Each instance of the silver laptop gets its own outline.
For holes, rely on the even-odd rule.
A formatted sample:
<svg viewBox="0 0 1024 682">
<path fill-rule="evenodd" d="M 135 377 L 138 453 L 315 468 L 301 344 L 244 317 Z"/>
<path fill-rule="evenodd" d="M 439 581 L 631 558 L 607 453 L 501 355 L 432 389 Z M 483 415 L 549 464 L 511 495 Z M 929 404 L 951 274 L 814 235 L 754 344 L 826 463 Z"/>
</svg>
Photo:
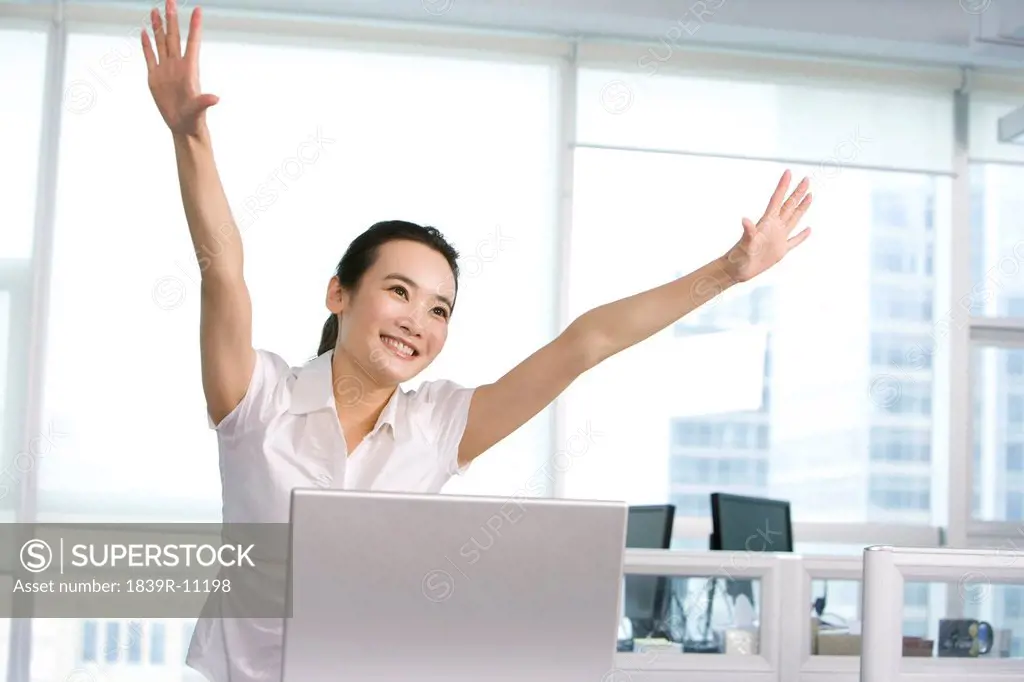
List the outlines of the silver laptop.
<svg viewBox="0 0 1024 682">
<path fill-rule="evenodd" d="M 601 682 L 614 666 L 628 507 L 623 503 L 610 502 L 341 491 L 313 489 L 293 491 L 291 512 L 290 617 L 285 623 L 282 682 L 523 682 Z"/>
</svg>

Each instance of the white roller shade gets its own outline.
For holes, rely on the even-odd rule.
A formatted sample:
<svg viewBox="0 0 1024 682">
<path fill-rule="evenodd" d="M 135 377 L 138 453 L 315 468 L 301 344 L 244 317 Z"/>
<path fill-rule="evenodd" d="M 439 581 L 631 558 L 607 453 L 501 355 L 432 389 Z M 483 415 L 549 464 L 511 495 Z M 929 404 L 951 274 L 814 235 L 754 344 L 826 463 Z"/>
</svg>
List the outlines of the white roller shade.
<svg viewBox="0 0 1024 682">
<path fill-rule="evenodd" d="M 691 153 L 777 159 L 795 163 L 823 163 L 944 173 L 950 173 L 954 148 L 952 92 L 856 86 L 838 83 L 825 88 L 820 82 L 805 85 L 768 80 L 754 81 L 739 78 L 666 75 L 587 68 L 580 71 L 579 83 L 579 123 L 577 143 L 587 145 L 651 148 Z"/>
</svg>

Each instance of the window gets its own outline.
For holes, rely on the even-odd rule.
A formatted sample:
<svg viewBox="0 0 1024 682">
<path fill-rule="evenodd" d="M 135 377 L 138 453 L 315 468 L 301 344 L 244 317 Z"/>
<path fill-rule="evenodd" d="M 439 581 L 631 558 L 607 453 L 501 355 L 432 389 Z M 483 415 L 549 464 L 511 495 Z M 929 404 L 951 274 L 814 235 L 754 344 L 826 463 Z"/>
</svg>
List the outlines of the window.
<svg viewBox="0 0 1024 682">
<path fill-rule="evenodd" d="M 314 356 L 325 317 L 324 295 L 334 268 L 351 239 L 378 220 L 400 217 L 439 227 L 462 254 L 460 298 L 445 351 L 421 379 L 447 378 L 469 386 L 492 381 L 555 337 L 557 217 L 555 67 L 539 60 L 521 63 L 221 42 L 206 38 L 202 56 L 203 87 L 222 98 L 209 116 L 221 176 L 245 243 L 246 277 L 254 303 L 254 342 L 298 366 Z M 44 350 L 43 420 L 63 423 L 70 436 L 40 465 L 38 494 L 39 520 L 220 521 L 221 505 L 215 434 L 208 427 L 200 381 L 198 268 L 182 215 L 172 144 L 146 87 L 146 69 L 136 37 L 70 33 L 67 44 L 67 79 L 96 95 L 89 111 L 62 119 L 48 345 Z M 514 495 L 551 455 L 550 410 L 498 445 L 445 491 Z M 0 134 L 28 138 L 40 113 L 9 88 L 0 109 L 17 104 L 30 124 L 4 127 Z M 3 81 L 39 83 L 28 47 L 10 65 L 16 77 Z M 43 621 L 34 624 L 34 641 L 43 649 L 65 636 Z M 96 79 L 113 53 L 123 57 L 116 78 Z M 272 205 L 254 205 L 254 196 L 268 187 L 277 191 Z M 8 160 L 7 168 L 34 178 L 29 165 Z M 13 49 L 0 35 L 0 56 Z M 569 426 L 571 431 L 589 427 L 586 419 Z M 145 396 L 145 400 L 124 401 L 124 395 Z"/>
<path fill-rule="evenodd" d="M 887 165 L 944 168 L 948 163 L 920 144 L 916 161 L 900 136 L 941 123 L 941 137 L 952 133 L 948 93 L 915 101 L 914 123 L 881 115 L 899 96 L 848 90 L 841 94 L 819 88 L 661 75 L 641 80 L 623 74 L 585 69 L 579 75 L 580 144 L 575 153 L 569 303 L 572 317 L 612 300 L 663 284 L 720 256 L 739 238 L 727 225 L 745 214 L 759 216 L 784 167 L 773 163 L 707 156 L 761 154 L 808 161 L 792 167 L 796 180 L 807 174 L 818 187 L 807 223 L 829 225 L 828 234 L 818 232 L 782 267 L 769 271 L 752 286 L 736 286 L 659 335 L 583 375 L 563 396 L 569 421 L 590 418 L 604 426 L 608 437 L 564 476 L 569 497 L 639 500 L 675 499 L 680 516 L 704 514 L 707 495 L 716 490 L 790 499 L 795 520 L 848 522 L 886 519 L 929 524 L 933 502 L 941 510 L 945 492 L 917 486 L 918 476 L 893 482 L 880 494 L 892 497 L 881 509 L 871 502 L 870 433 L 875 426 L 921 430 L 927 436 L 906 446 L 907 464 L 925 480 L 946 461 L 945 443 L 931 448 L 932 419 L 931 345 L 935 284 L 924 265 L 948 225 L 950 180 L 938 175 L 826 168 L 837 146 L 867 155 L 885 155 Z M 627 115 L 615 116 L 601 111 L 600 87 L 617 79 L 630 84 L 634 97 Z M 882 240 L 904 269 L 897 277 L 874 268 L 873 247 Z M 701 477 L 693 461 L 706 456 L 729 460 L 728 469 Z M 884 344 L 884 371 L 872 372 L 869 363 L 875 341 Z M 898 382 L 898 399 L 876 389 L 882 373 Z M 862 136 L 875 136 L 872 144 L 859 144 L 847 104 L 856 110 Z M 687 194 L 684 208 L 679 203 L 679 187 L 701 188 Z M 607 239 L 628 224 L 630 239 Z M 746 120 L 751 102 L 757 102 L 758 121 Z M 825 291 L 807 282 L 844 282 Z M 615 277 L 608 277 L 607 263 L 619 263 Z M 648 154 L 636 147 L 682 152 Z M 763 361 L 765 345 L 771 355 L 770 372 Z M 699 225 L 725 226 L 703 231 Z"/>
<path fill-rule="evenodd" d="M 128 624 L 129 636 L 129 640 L 127 644 L 127 649 L 126 662 L 136 664 L 142 662 L 143 630 L 143 624 L 137 621 Z"/>
<path fill-rule="evenodd" d="M 977 436 L 973 448 L 972 465 L 974 474 L 972 478 L 972 514 L 977 518 L 981 512 L 982 482 L 979 475 L 982 470 L 981 444 Z"/>
<path fill-rule="evenodd" d="M 0 106 L 0 117 L 5 123 L 0 129 L 0 149 L 4 150 L 5 162 L 0 170 L 0 184 L 4 189 L 4 228 L 0 233 L 0 259 L 30 259 L 32 253 L 43 100 L 45 82 L 46 30 L 31 30 L 7 28 L 0 21 L 0 82 L 4 83 L 5 95 Z"/>
<path fill-rule="evenodd" d="M 1005 617 L 1010 618 L 1019 618 L 1024 617 L 1024 608 L 1021 607 L 1024 605 L 1024 595 L 1019 587 L 1006 586 L 1003 591 L 1005 598 Z"/>
<path fill-rule="evenodd" d="M 166 629 L 163 622 L 152 622 L 149 627 L 149 663 L 152 665 L 163 665 L 165 661 Z"/>
<path fill-rule="evenodd" d="M 673 458 L 671 465 L 671 482 L 674 484 L 685 484 L 693 481 L 695 477 L 696 465 L 700 460 L 695 458 Z"/>
<path fill-rule="evenodd" d="M 905 197 L 898 193 L 885 191 L 879 191 L 874 194 L 872 204 L 872 220 L 875 225 L 880 227 L 899 230 L 908 228 L 911 222 L 907 203 Z"/>
<path fill-rule="evenodd" d="M 763 488 L 767 486 L 768 474 L 768 468 L 769 466 L 767 461 L 762 459 L 756 462 L 757 478 L 756 485 Z"/>
<path fill-rule="evenodd" d="M 119 663 L 121 651 L 120 623 L 116 621 L 107 621 L 105 629 L 105 638 L 103 651 L 104 655 L 103 660 L 107 663 Z"/>
<path fill-rule="evenodd" d="M 730 431 L 730 446 L 737 448 L 746 448 L 746 440 L 747 424 L 732 424 Z"/>
<path fill-rule="evenodd" d="M 931 294 L 919 289 L 906 290 L 890 284 L 876 284 L 872 291 L 872 312 L 875 319 L 881 321 L 922 322 L 931 320 L 933 303 Z"/>
<path fill-rule="evenodd" d="M 97 661 L 98 637 L 98 630 L 96 621 L 92 620 L 86 620 L 82 622 L 82 651 L 81 658 L 83 662 L 93 662 Z"/>
<path fill-rule="evenodd" d="M 932 386 L 931 382 L 906 380 L 892 385 L 892 392 L 882 396 L 880 390 L 874 404 L 877 411 L 895 414 L 931 416 Z M 873 389 L 888 379 L 883 376 L 876 378 Z"/>
<path fill-rule="evenodd" d="M 1006 450 L 1006 468 L 1007 472 L 1024 472 L 1024 444 L 1020 443 L 1012 443 L 1007 445 Z"/>
<path fill-rule="evenodd" d="M 764 460 L 751 457 L 726 457 L 719 454 L 710 454 L 706 456 L 691 456 L 687 455 L 671 458 L 672 484 L 683 486 L 698 484 L 710 484 L 716 486 L 742 485 L 747 486 L 764 486 L 767 473 L 767 464 Z"/>
<path fill-rule="evenodd" d="M 1024 376 L 1024 351 L 1018 350 L 1006 350 L 1006 371 L 1009 376 Z"/>
<path fill-rule="evenodd" d="M 875 268 L 881 272 L 900 273 L 906 271 L 904 260 L 899 253 L 891 253 L 883 251 L 876 251 L 873 262 Z M 908 268 L 911 272 L 913 268 L 912 262 Z"/>
<path fill-rule="evenodd" d="M 922 248 L 923 239 L 916 242 L 905 239 L 894 239 L 879 235 L 875 240 L 872 246 L 872 266 L 877 275 L 930 275 L 932 266 L 932 255 L 930 249 Z M 933 203 L 928 201 L 929 207 Z"/>
<path fill-rule="evenodd" d="M 709 494 L 698 494 L 686 493 L 672 496 L 671 503 L 676 506 L 676 516 L 697 517 L 706 517 L 710 516 L 710 498 Z"/>
<path fill-rule="evenodd" d="M 872 475 L 870 481 L 870 499 L 871 505 L 883 510 L 900 511 L 908 510 L 915 511 L 928 511 L 931 507 L 931 497 L 930 493 L 931 483 L 930 478 L 906 476 Z"/>
<path fill-rule="evenodd" d="M 906 607 L 927 607 L 929 603 L 929 584 L 925 583 L 905 583 L 905 594 L 904 603 Z"/>
<path fill-rule="evenodd" d="M 82 619 L 76 623 L 80 629 L 80 652 L 77 658 L 79 663 L 101 663 L 106 666 L 135 667 L 142 665 L 148 632 L 150 664 L 162 664 L 162 653 L 154 654 L 158 646 L 162 652 L 163 624 L 159 622 Z M 45 650 L 50 657 L 56 656 L 57 660 L 69 660 L 64 652 L 60 633 L 66 630 L 49 619 L 36 619 L 34 623 L 33 633 L 37 637 L 45 637 L 50 645 Z M 33 666 L 44 664 L 33 658 Z M 46 665 L 52 665 L 52 661 L 46 661 Z"/>
<path fill-rule="evenodd" d="M 932 357 L 934 342 L 929 336 L 877 332 L 872 335 L 871 355 L 873 367 L 884 367 L 907 371 L 928 370 L 932 369 Z"/>
<path fill-rule="evenodd" d="M 1016 296 L 1011 296 L 1006 299 L 1005 310 L 1005 315 L 1012 317 L 1024 317 L 1024 297 Z"/>
<path fill-rule="evenodd" d="M 710 333 L 724 331 L 737 324 L 748 324 L 753 325 L 766 324 L 772 317 L 772 292 L 764 287 L 751 289 L 748 296 L 725 302 L 718 306 L 702 311 L 697 315 L 680 320 L 675 326 L 675 333 L 680 336 L 691 334 Z M 670 278 L 684 277 L 685 272 L 671 273 Z"/>
<path fill-rule="evenodd" d="M 1015 430 L 1019 430 L 1024 423 L 1024 396 L 1020 395 L 1011 395 L 1008 397 L 1007 420 Z"/>
<path fill-rule="evenodd" d="M 751 293 L 751 312 L 750 323 L 755 325 L 770 322 L 772 315 L 772 293 L 770 289 L 766 288 L 756 288 Z"/>
<path fill-rule="evenodd" d="M 672 420 L 672 446 L 678 448 L 703 448 L 718 451 L 725 450 L 762 450 L 767 447 L 768 437 L 768 425 L 753 423 L 756 418 L 752 415 L 737 415 L 735 420 L 712 423 L 706 422 L 702 423 L 683 419 Z M 742 417 L 751 421 L 738 421 Z"/>
<path fill-rule="evenodd" d="M 905 428 L 883 427 L 874 427 L 871 431 L 871 459 L 878 461 L 901 462 L 928 462 L 931 456 L 930 431 L 920 429 L 916 430 Z"/>
<path fill-rule="evenodd" d="M 0 166 L 0 186 L 3 194 L 2 227 L 0 231 L 0 466 L 11 472 L 20 453 L 13 450 L 14 445 L 22 441 L 21 426 L 25 421 L 24 387 L 29 348 L 31 276 L 43 112 L 43 96 L 45 85 L 46 25 L 36 30 L 23 23 L 10 27 L 0 18 L 0 83 L 4 84 L 4 95 L 0 99 L 0 148 L 4 161 Z M 11 522 L 18 496 L 5 494 L 0 497 L 0 518 Z M 7 652 L 6 644 L 0 643 L 0 652 Z"/>
<path fill-rule="evenodd" d="M 1024 199 L 1018 190 L 1024 180 L 1024 166 L 1011 166 L 999 164 L 975 164 L 971 166 L 973 190 L 972 197 L 973 242 L 971 258 L 973 263 L 973 286 L 964 299 L 973 303 L 973 315 L 1024 317 L 1024 288 L 1020 285 L 1024 278 L 1024 228 L 1018 219 L 1024 210 Z"/>
<path fill-rule="evenodd" d="M 1024 492 L 1017 491 L 1007 492 L 1006 513 L 1006 521 L 1019 521 L 1024 520 Z"/>
<path fill-rule="evenodd" d="M 181 660 L 183 661 L 186 659 L 188 651 L 195 629 L 195 622 L 189 622 L 184 625 L 182 629 L 182 643 Z"/>
<path fill-rule="evenodd" d="M 580 75 L 568 299 L 571 315 L 669 280 L 719 256 L 737 237 L 739 216 L 758 216 L 782 166 L 749 158 L 783 159 L 815 181 L 815 205 L 806 222 L 823 227 L 799 253 L 755 283 L 735 287 L 663 333 L 587 375 L 562 396 L 568 433 L 592 427 L 605 436 L 564 474 L 564 496 L 675 502 L 683 517 L 706 517 L 712 489 L 790 499 L 796 521 L 946 524 L 948 454 L 944 426 L 969 415 L 946 415 L 948 378 L 931 345 L 948 306 L 948 255 L 935 247 L 948 238 L 954 134 L 949 90 L 774 83 L 763 77 L 645 76 L 583 68 Z M 203 85 L 223 98 L 210 114 L 222 177 L 244 235 L 257 343 L 299 365 L 312 355 L 325 314 L 322 291 L 349 239 L 378 218 L 397 215 L 440 226 L 464 254 L 460 305 L 447 351 L 422 379 L 445 377 L 470 385 L 492 380 L 555 336 L 561 257 L 558 234 L 556 62 L 542 57 L 512 63 L 396 53 L 317 49 L 206 40 Z M 6 85 L 0 141 L 7 162 L 0 176 L 6 195 L 0 242 L 0 441 L 9 448 L 23 399 L 11 392 L 30 320 L 24 283 L 31 281 L 43 92 L 67 92 L 62 120 L 53 269 L 47 304 L 49 345 L 41 349 L 43 419 L 71 435 L 40 464 L 39 520 L 217 520 L 221 514 L 214 438 L 203 415 L 196 343 L 198 273 L 182 221 L 172 150 L 148 94 L 134 29 L 103 36 L 70 33 L 67 83 L 45 83 L 46 31 L 0 25 L 0 81 Z M 971 268 L 974 286 L 960 301 L 979 316 L 1024 316 L 1023 149 L 993 142 L 994 119 L 1021 103 L 972 95 Z M 972 508 L 976 519 L 1024 522 L 1024 351 L 978 351 Z M 166 665 L 156 678 L 177 679 L 194 623 L 34 620 L 32 679 L 54 679 L 36 664 L 43 656 L 107 667 L 123 682 L 152 678 L 148 666 Z M 516 493 L 550 457 L 551 410 L 501 443 L 449 492 Z M 909 589 L 905 633 L 922 635 L 935 625 L 925 593 Z M 598 94 L 611 79 L 629 83 L 631 109 L 612 114 Z M 1021 618 L 1020 594 L 1005 602 L 1006 617 Z M 116 413 L 108 408 L 122 395 L 144 396 Z M 297 160 L 298 145 L 313 141 L 315 160 Z M 271 181 L 277 193 L 271 206 L 257 203 Z M 676 545 L 707 546 L 702 538 L 676 538 Z M 1015 637 L 1014 655 L 1024 656 L 1024 639 Z"/>
<path fill-rule="evenodd" d="M 671 434 L 672 444 L 683 446 L 694 444 L 696 441 L 696 430 L 695 425 L 685 421 L 677 420 L 671 424 Z"/>
<path fill-rule="evenodd" d="M 924 620 L 909 618 L 903 620 L 902 631 L 902 635 L 905 637 L 927 637 L 928 633 L 928 622 Z"/>
</svg>

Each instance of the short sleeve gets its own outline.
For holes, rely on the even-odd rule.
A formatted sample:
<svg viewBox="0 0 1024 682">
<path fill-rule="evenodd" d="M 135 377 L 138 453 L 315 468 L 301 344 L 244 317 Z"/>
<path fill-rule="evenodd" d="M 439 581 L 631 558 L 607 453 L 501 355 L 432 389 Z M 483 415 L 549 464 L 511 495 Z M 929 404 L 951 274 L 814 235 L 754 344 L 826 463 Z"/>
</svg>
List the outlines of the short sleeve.
<svg viewBox="0 0 1024 682">
<path fill-rule="evenodd" d="M 264 420 L 274 399 L 277 387 L 290 370 L 288 363 L 277 354 L 261 349 L 255 349 L 256 358 L 252 376 L 245 395 L 239 403 L 219 424 L 215 424 L 207 412 L 208 426 L 222 436 L 230 436 L 242 433 L 259 424 Z"/>
<path fill-rule="evenodd" d="M 417 398 L 429 414 L 428 435 L 437 449 L 440 468 L 448 475 L 462 475 L 468 470 L 469 464 L 461 468 L 458 464 L 458 449 L 467 425 L 470 405 L 475 389 L 467 388 L 449 380 L 438 380 L 424 383 L 417 392 Z"/>
</svg>

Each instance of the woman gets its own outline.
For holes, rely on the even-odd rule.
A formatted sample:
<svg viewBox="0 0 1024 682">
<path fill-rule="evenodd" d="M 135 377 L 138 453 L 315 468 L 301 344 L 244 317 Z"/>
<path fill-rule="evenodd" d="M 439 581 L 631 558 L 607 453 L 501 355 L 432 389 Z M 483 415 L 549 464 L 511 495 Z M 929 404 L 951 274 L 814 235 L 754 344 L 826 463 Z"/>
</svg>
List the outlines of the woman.
<svg viewBox="0 0 1024 682">
<path fill-rule="evenodd" d="M 432 381 L 409 393 L 398 388 L 426 368 L 444 347 L 458 292 L 457 253 L 436 230 L 400 220 L 375 224 L 351 243 L 328 286 L 325 303 L 330 313 L 316 358 L 300 367 L 290 367 L 278 354 L 252 348 L 250 297 L 243 279 L 242 244 L 217 173 L 204 112 L 218 100 L 199 89 L 198 61 L 201 38 L 201 11 L 194 8 L 183 55 L 175 1 L 167 0 L 165 25 L 158 10 L 152 10 L 153 45 L 146 30 L 141 34 L 151 94 L 173 136 L 184 208 L 195 251 L 220 254 L 202 260 L 200 337 L 203 387 L 211 423 L 219 438 L 224 523 L 287 522 L 291 489 L 311 486 L 438 493 L 447 480 L 543 410 L 581 374 L 611 356 L 655 334 L 736 283 L 747 281 L 775 264 L 809 236 L 809 229 L 788 237 L 812 202 L 806 178 L 787 199 L 790 174 L 784 172 L 759 222 L 742 219 L 742 237 L 726 254 L 688 275 L 654 289 L 591 310 L 574 321 L 558 337 L 492 384 L 467 389 L 449 381 Z M 187 662 L 215 682 L 270 680 L 279 678 L 281 622 L 228 618 L 216 608 L 198 622 Z"/>
</svg>

